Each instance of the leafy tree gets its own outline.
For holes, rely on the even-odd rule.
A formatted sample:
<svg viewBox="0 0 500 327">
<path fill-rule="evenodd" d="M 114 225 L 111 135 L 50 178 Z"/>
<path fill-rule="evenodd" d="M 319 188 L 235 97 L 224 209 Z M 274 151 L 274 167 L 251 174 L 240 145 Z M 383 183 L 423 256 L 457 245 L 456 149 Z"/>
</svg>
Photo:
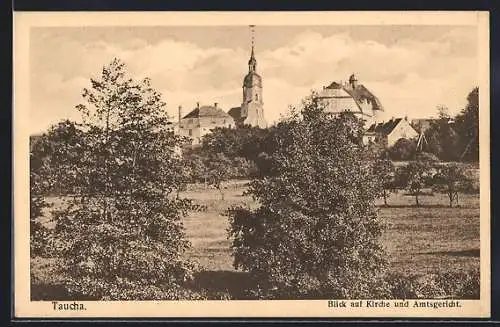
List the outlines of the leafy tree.
<svg viewBox="0 0 500 327">
<path fill-rule="evenodd" d="M 275 175 L 252 180 L 248 191 L 261 206 L 253 210 L 243 207 L 234 207 L 229 210 L 230 224 L 229 235 L 233 238 L 232 245 L 235 268 L 249 271 L 258 285 L 257 297 L 266 298 L 349 298 L 370 296 L 373 284 L 383 270 L 385 260 L 379 240 L 382 226 L 378 218 L 374 202 L 378 191 L 378 184 L 371 162 L 364 160 L 364 150 L 361 145 L 362 125 L 361 121 L 350 115 L 331 116 L 324 112 L 315 95 L 305 101 L 301 113 L 292 111 L 287 120 L 276 125 L 274 138 L 278 146 L 273 155 Z"/>
<path fill-rule="evenodd" d="M 235 175 L 234 174 L 233 164 L 231 160 L 221 153 L 217 153 L 204 157 L 204 164 L 206 171 L 208 184 L 216 188 L 220 192 L 221 196 L 221 200 L 224 200 L 224 193 L 223 182 L 228 180 Z"/>
<path fill-rule="evenodd" d="M 68 120 L 64 120 L 52 126 L 51 126 L 47 132 L 34 137 L 30 137 L 30 244 L 32 256 L 49 256 L 53 255 L 54 244 L 50 243 L 53 238 L 53 231 L 45 226 L 41 221 L 44 213 L 44 209 L 51 207 L 46 200 L 46 196 L 52 194 L 72 194 L 77 184 L 76 182 L 74 172 L 70 169 L 81 154 L 79 151 L 78 140 L 81 135 L 77 129 L 75 123 Z"/>
<path fill-rule="evenodd" d="M 479 159 L 479 88 L 475 87 L 467 96 L 467 105 L 455 118 L 455 123 L 456 129 L 460 137 L 462 148 L 460 155 L 460 159 L 477 162 Z"/>
<path fill-rule="evenodd" d="M 91 80 L 91 88 L 84 89 L 83 96 L 87 103 L 78 105 L 77 109 L 82 113 L 83 123 L 78 141 L 78 160 L 67 163 L 68 180 L 78 186 L 75 197 L 68 206 L 54 212 L 56 223 L 55 234 L 61 241 L 61 246 L 58 250 L 63 261 L 62 266 L 69 278 L 67 287 L 70 292 L 104 300 L 176 299 L 185 295 L 180 288 L 183 281 L 190 278 L 193 267 L 181 257 L 188 247 L 181 220 L 191 206 L 190 200 L 170 196 L 182 186 L 183 180 L 176 168 L 182 164 L 175 148 L 183 141 L 166 128 L 165 104 L 148 79 L 137 82 L 127 77 L 125 66 L 120 60 L 116 59 L 103 68 L 100 78 Z M 62 155 L 60 159 L 52 158 L 55 163 L 60 160 L 64 163 L 67 157 Z"/>
<path fill-rule="evenodd" d="M 398 170 L 399 178 L 404 181 L 406 187 L 411 195 L 415 196 L 416 205 L 419 206 L 419 196 L 423 188 L 427 186 L 429 181 L 432 165 L 429 161 L 418 160 L 410 162 L 405 166 Z"/>
<path fill-rule="evenodd" d="M 389 157 L 393 160 L 402 161 L 413 160 L 415 155 L 417 144 L 416 140 L 412 139 L 401 138 L 391 147 L 388 150 Z"/>
<path fill-rule="evenodd" d="M 243 126 L 239 128 L 217 128 L 203 137 L 202 145 L 204 152 L 213 153 L 223 153 L 228 159 L 233 159 L 237 157 L 242 157 L 248 160 L 256 161 L 257 155 L 263 151 L 262 147 L 263 141 L 266 137 L 268 133 L 268 129 L 258 128 L 260 127 Z"/>
<path fill-rule="evenodd" d="M 395 169 L 394 165 L 391 160 L 387 159 L 377 159 L 374 166 L 375 170 L 375 174 L 377 177 L 380 184 L 380 188 L 382 191 L 382 196 L 384 200 L 384 205 L 386 206 L 388 205 L 387 200 L 389 194 L 395 190 Z"/>
<path fill-rule="evenodd" d="M 430 123 L 430 127 L 425 131 L 425 135 L 427 142 L 426 147 L 427 147 L 426 151 L 434 154 L 442 160 L 449 161 L 457 160 L 460 152 L 460 141 L 456 132 L 452 126 L 451 121 L 447 108 L 443 107 L 438 107 L 438 113 L 439 119 Z"/>
<path fill-rule="evenodd" d="M 449 206 L 453 208 L 453 201 L 459 206 L 459 192 L 463 191 L 470 187 L 471 182 L 465 171 L 463 165 L 452 163 L 453 164 L 444 165 L 440 166 L 436 175 L 434 176 L 433 181 L 434 190 L 443 193 L 447 194 L 449 201 Z"/>
</svg>

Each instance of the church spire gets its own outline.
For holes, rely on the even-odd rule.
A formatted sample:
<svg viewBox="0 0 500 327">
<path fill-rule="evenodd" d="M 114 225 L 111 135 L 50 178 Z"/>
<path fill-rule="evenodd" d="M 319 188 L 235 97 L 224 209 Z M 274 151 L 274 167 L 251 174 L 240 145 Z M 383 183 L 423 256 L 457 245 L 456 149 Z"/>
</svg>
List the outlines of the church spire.
<svg viewBox="0 0 500 327">
<path fill-rule="evenodd" d="M 248 63 L 249 67 L 249 72 L 256 72 L 256 67 L 257 63 L 255 57 L 254 51 L 255 43 L 255 39 L 254 37 L 255 31 L 254 29 L 255 25 L 250 25 L 251 31 L 251 54 L 250 59 Z"/>
</svg>

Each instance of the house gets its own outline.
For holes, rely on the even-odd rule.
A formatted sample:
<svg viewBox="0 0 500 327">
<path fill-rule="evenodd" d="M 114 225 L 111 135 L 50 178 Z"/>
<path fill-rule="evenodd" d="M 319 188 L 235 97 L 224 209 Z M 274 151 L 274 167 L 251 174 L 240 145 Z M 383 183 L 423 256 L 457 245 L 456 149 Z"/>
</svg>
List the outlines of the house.
<svg viewBox="0 0 500 327">
<path fill-rule="evenodd" d="M 192 139 L 192 144 L 195 145 L 200 144 L 203 136 L 207 134 L 212 130 L 216 128 L 231 128 L 235 126 L 234 119 L 230 116 L 222 109 L 215 102 L 213 106 L 200 106 L 198 102 L 196 107 L 186 115 L 182 117 L 182 108 L 179 106 L 179 121 L 177 131 L 179 135 L 188 137 Z"/>
<path fill-rule="evenodd" d="M 318 94 L 318 97 L 322 102 L 325 107 L 324 111 L 335 114 L 347 111 L 353 113 L 358 117 L 364 119 L 368 125 L 376 121 L 380 112 L 385 111 L 379 99 L 363 85 L 358 83 L 356 76 L 352 74 L 349 79 L 349 83 L 341 83 L 333 82 L 328 86 L 324 87 Z"/>
<path fill-rule="evenodd" d="M 419 134 L 410 124 L 406 118 L 394 118 L 386 122 L 377 123 L 373 123 L 366 131 L 363 136 L 363 144 L 374 143 L 378 143 L 382 145 L 387 148 L 392 147 L 399 139 L 403 138 L 408 139 L 417 138 Z"/>
</svg>

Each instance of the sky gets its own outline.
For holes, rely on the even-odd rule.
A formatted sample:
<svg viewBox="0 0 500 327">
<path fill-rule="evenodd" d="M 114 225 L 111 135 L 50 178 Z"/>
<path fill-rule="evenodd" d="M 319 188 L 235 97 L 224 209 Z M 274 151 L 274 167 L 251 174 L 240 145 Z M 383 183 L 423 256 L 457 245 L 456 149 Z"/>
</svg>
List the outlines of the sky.
<svg viewBox="0 0 500 327">
<path fill-rule="evenodd" d="M 286 113 L 290 105 L 296 106 L 313 90 L 318 90 L 334 81 L 346 81 L 352 72 L 356 74 L 358 81 L 379 98 L 385 110 L 381 119 L 396 117 L 422 118 L 436 115 L 436 106 L 447 106 L 451 114 L 457 113 L 465 106 L 467 94 L 478 84 L 477 31 L 476 26 L 415 26 L 388 25 L 384 26 L 255 26 L 255 47 L 258 72 L 263 78 L 264 115 L 269 123 L 277 122 L 281 114 Z M 104 67 L 115 57 L 124 61 L 131 76 L 137 78 L 150 77 L 154 88 L 161 92 L 169 114 L 177 120 L 177 109 L 180 104 L 185 115 L 199 102 L 201 106 L 216 103 L 226 111 L 241 104 L 243 79 L 248 70 L 251 34 L 248 26 L 198 26 L 194 27 L 170 26 L 143 26 L 139 27 L 35 27 L 30 31 L 30 133 L 38 133 L 65 118 L 79 120 L 79 114 L 75 106 L 83 101 L 81 95 L 83 88 L 90 86 L 90 78 L 97 78 Z"/>
</svg>

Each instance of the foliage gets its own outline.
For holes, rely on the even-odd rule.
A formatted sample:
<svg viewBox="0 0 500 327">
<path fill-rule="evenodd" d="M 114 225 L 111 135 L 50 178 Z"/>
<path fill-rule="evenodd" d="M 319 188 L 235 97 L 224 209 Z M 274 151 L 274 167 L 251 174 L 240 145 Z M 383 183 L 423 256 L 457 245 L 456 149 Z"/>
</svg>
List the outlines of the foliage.
<svg viewBox="0 0 500 327">
<path fill-rule="evenodd" d="M 413 160 L 414 158 L 417 145 L 417 141 L 413 139 L 400 138 L 392 147 L 388 148 L 388 152 L 390 159 L 397 161 L 402 161 Z"/>
<path fill-rule="evenodd" d="M 65 120 L 53 126 L 45 133 L 37 137 L 30 137 L 30 252 L 32 257 L 39 256 L 48 256 L 52 253 L 50 241 L 52 238 L 52 231 L 43 225 L 40 219 L 43 217 L 44 209 L 51 207 L 45 200 L 46 195 L 52 193 L 72 193 L 74 185 L 71 181 L 71 172 L 66 171 L 68 167 L 75 160 L 78 152 L 75 146 L 76 140 L 79 136 L 71 121 Z"/>
<path fill-rule="evenodd" d="M 241 157 L 254 162 L 257 158 L 258 154 L 264 151 L 263 146 L 263 142 L 269 133 L 267 129 L 257 127 L 245 126 L 238 128 L 216 128 L 210 133 L 204 136 L 202 144 L 205 153 L 221 153 L 231 159 Z"/>
<path fill-rule="evenodd" d="M 467 96 L 467 105 L 455 118 L 455 128 L 459 136 L 461 145 L 460 158 L 461 160 L 478 162 L 479 158 L 479 88 L 475 87 Z"/>
<path fill-rule="evenodd" d="M 433 178 L 433 187 L 435 191 L 447 194 L 449 199 L 449 206 L 452 207 L 454 202 L 459 206 L 459 192 L 468 190 L 470 187 L 471 181 L 466 174 L 463 166 L 459 164 L 454 163 L 446 165 L 441 165 L 438 169 L 437 173 Z"/>
<path fill-rule="evenodd" d="M 387 159 L 379 159 L 381 158 L 375 160 L 374 169 L 375 169 L 374 173 L 378 180 L 380 184 L 380 188 L 382 191 L 382 196 L 384 200 L 384 205 L 388 206 L 387 199 L 390 193 L 396 191 L 395 178 L 395 174 L 396 172 L 395 167 L 391 160 Z"/>
<path fill-rule="evenodd" d="M 56 222 L 55 235 L 59 240 L 58 252 L 62 260 L 62 269 L 68 277 L 67 288 L 71 294 L 81 294 L 105 300 L 175 299 L 179 297 L 180 285 L 191 276 L 194 266 L 181 257 L 189 245 L 185 238 L 181 218 L 191 207 L 190 200 L 169 196 L 183 186 L 184 178 L 178 169 L 182 164 L 176 149 L 183 141 L 166 129 L 165 104 L 148 79 L 137 82 L 127 77 L 124 63 L 115 58 L 109 65 L 104 67 L 100 78 L 91 80 L 91 88 L 83 90 L 83 97 L 88 103 L 78 105 L 77 109 L 82 113 L 83 123 L 82 127 L 72 124 L 78 135 L 71 150 L 51 157 L 52 167 L 62 166 L 67 174 L 63 182 L 76 187 L 74 197 L 67 206 L 53 212 Z M 59 179 L 61 175 L 55 174 L 55 179 Z"/>
<path fill-rule="evenodd" d="M 252 180 L 248 191 L 261 206 L 253 210 L 243 207 L 232 207 L 229 211 L 230 226 L 228 235 L 233 239 L 232 244 L 235 268 L 249 271 L 259 286 L 255 294 L 260 298 L 307 298 L 311 297 L 350 298 L 366 296 L 383 270 L 385 261 L 382 247 L 379 243 L 382 226 L 377 216 L 374 202 L 378 191 L 378 184 L 370 161 L 363 160 L 366 153 L 361 145 L 362 123 L 353 116 L 348 114 L 335 117 L 325 114 L 316 97 L 312 96 L 304 102 L 304 107 L 300 114 L 292 110 L 286 121 L 278 124 L 274 132 L 274 139 L 278 146 L 272 156 L 275 171 L 274 175 Z"/>
<path fill-rule="evenodd" d="M 437 163 L 440 161 L 438 157 L 435 154 L 427 152 L 418 152 L 415 157 L 417 161 L 421 161 L 430 163 L 431 164 Z"/>
<path fill-rule="evenodd" d="M 399 185 L 404 185 L 408 190 L 410 194 L 415 196 L 416 205 L 419 206 L 419 196 L 421 193 L 422 189 L 429 185 L 432 177 L 432 164 L 427 161 L 417 160 L 419 161 L 413 161 L 404 166 L 399 168 L 397 172 L 398 177 L 397 177 Z"/>
<path fill-rule="evenodd" d="M 446 114 L 440 111 L 440 118 L 436 121 L 431 122 L 430 128 L 425 131 L 425 135 L 427 143 L 426 147 L 426 151 L 435 155 L 440 159 L 446 161 L 453 161 L 459 159 L 459 154 L 461 150 L 459 137 L 453 128 L 450 122 L 450 117 Z"/>
<path fill-rule="evenodd" d="M 33 176 L 38 178 L 36 189 L 32 188 L 32 193 L 35 192 L 46 194 L 73 194 L 81 181 L 82 176 L 71 169 L 80 160 L 83 153 L 83 149 L 80 143 L 84 133 L 76 123 L 69 120 L 64 120 L 50 127 L 48 131 L 40 136 L 31 144 L 30 159 L 30 170 Z"/>
<path fill-rule="evenodd" d="M 480 277 L 479 270 L 469 270 L 467 271 L 459 271 L 441 272 L 436 274 L 420 275 L 410 275 L 390 274 L 386 276 L 384 288 L 388 291 L 386 297 L 390 299 L 430 299 L 443 298 L 466 299 L 479 299 L 480 287 Z"/>
</svg>

